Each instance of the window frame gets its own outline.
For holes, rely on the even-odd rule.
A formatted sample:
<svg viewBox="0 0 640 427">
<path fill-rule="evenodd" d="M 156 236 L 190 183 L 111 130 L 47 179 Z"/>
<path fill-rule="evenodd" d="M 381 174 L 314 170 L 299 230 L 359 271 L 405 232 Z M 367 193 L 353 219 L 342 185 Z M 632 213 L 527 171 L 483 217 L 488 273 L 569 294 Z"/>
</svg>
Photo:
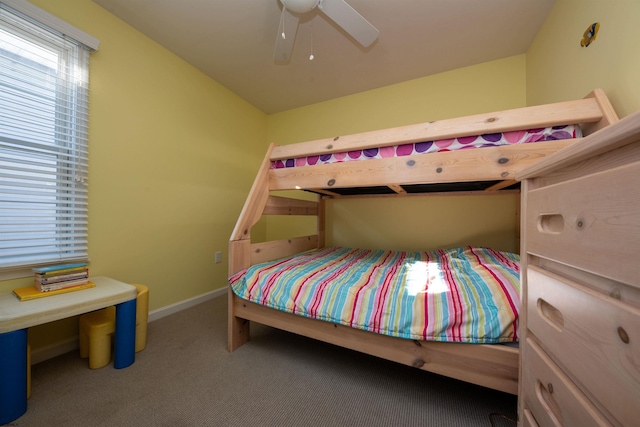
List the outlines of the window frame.
<svg viewBox="0 0 640 427">
<path fill-rule="evenodd" d="M 88 74 L 89 60 L 88 56 L 99 48 L 99 40 L 92 36 L 76 28 L 64 21 L 24 0 L 0 0 L 0 7 L 15 16 L 21 16 L 34 23 L 39 27 L 66 39 L 72 39 L 76 44 L 83 45 L 80 49 L 86 50 L 86 64 L 87 68 L 84 72 Z M 68 259 L 51 259 L 46 261 L 40 261 L 27 264 L 0 267 L 0 280 L 6 280 L 32 276 L 32 267 L 67 262 Z M 88 143 L 86 135 L 80 148 L 84 147 L 85 153 L 74 152 L 70 157 L 72 164 L 69 170 L 74 170 L 78 162 L 83 162 L 80 166 L 86 174 L 87 158 L 86 147 Z M 64 161 L 59 158 L 67 154 L 57 155 L 53 154 L 57 149 L 63 152 L 70 148 L 56 144 L 49 155 L 54 158 L 55 172 L 49 173 L 57 178 L 61 175 L 59 167 Z M 86 182 L 86 175 L 84 174 L 66 176 L 65 180 L 69 182 L 74 181 L 83 186 Z M 56 201 L 51 204 L 55 207 L 55 213 L 56 223 L 60 215 L 60 208 L 65 202 Z M 54 112 L 63 106 L 65 101 L 56 95 L 54 101 Z M 62 98 L 72 97 L 76 88 L 72 87 L 62 92 Z M 54 134 L 58 134 L 60 124 L 55 117 L 51 121 Z M 16 147 L 22 147 L 22 153 L 29 149 L 29 142 L 16 142 Z M 80 110 L 75 110 L 66 116 L 74 117 L 83 109 L 89 109 L 84 105 Z M 85 86 L 83 95 L 88 103 L 88 87 Z M 64 131 L 73 134 L 78 131 L 75 127 Z M 72 142 L 70 150 L 77 150 L 78 146 Z M 56 46 L 57 52 L 66 52 L 62 47 Z M 89 260 L 85 249 L 84 257 L 80 258 L 70 258 Z M 16 158 L 20 160 L 18 153 L 13 161 L 9 160 L 12 165 Z M 34 36 L 26 36 L 23 40 L 28 40 Z M 88 126 L 88 118 L 82 121 Z M 52 194 L 55 201 L 56 190 Z M 52 233 L 57 236 L 56 232 Z"/>
</svg>

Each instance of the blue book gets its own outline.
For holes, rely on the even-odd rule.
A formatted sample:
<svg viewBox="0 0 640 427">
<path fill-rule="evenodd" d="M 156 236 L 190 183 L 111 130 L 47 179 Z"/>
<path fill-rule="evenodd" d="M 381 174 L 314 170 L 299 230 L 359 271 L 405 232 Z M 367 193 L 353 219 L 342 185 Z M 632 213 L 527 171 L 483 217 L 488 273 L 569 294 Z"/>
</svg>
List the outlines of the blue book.
<svg viewBox="0 0 640 427">
<path fill-rule="evenodd" d="M 78 269 L 79 268 L 87 267 L 87 263 L 74 263 L 72 264 L 65 264 L 55 265 L 43 267 L 33 268 L 33 271 L 39 274 L 46 274 L 54 272 L 58 272 L 62 270 Z"/>
</svg>

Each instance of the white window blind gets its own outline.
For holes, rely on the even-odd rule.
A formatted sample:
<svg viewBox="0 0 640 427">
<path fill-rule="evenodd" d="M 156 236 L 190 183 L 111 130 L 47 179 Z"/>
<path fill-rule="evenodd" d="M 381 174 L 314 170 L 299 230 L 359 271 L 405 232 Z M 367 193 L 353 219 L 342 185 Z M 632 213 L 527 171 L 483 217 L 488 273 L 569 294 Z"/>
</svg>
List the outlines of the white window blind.
<svg viewBox="0 0 640 427">
<path fill-rule="evenodd" d="M 43 24 L 0 2 L 0 272 L 12 269 L 24 269 L 38 265 L 87 259 L 87 145 L 89 48 L 81 43 L 48 26 Z"/>
</svg>

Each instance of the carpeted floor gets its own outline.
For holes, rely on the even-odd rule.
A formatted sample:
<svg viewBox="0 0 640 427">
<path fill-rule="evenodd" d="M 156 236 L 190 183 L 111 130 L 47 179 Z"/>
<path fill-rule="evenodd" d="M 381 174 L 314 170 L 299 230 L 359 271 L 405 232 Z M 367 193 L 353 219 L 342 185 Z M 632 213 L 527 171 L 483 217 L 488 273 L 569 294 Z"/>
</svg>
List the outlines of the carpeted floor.
<svg viewBox="0 0 640 427">
<path fill-rule="evenodd" d="M 517 397 L 432 374 L 260 325 L 252 325 L 252 340 L 232 354 L 226 351 L 226 295 L 156 321 L 149 324 L 147 349 L 136 354 L 136 362 L 129 368 L 116 370 L 111 366 L 92 371 L 75 351 L 32 366 L 32 396 L 29 400 L 27 413 L 10 425 L 17 426 L 375 426 L 515 426 Z"/>
</svg>

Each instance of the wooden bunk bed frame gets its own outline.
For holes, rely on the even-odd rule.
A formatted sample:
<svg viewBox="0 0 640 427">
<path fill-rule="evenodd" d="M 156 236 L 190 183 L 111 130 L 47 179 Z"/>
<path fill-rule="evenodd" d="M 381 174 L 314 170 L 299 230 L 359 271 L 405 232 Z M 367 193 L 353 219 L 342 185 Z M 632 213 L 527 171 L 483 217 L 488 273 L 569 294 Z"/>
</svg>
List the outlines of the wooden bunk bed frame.
<svg viewBox="0 0 640 427">
<path fill-rule="evenodd" d="M 597 88 L 584 99 L 400 127 L 282 146 L 270 145 L 232 234 L 229 245 L 229 275 L 255 264 L 325 246 L 325 199 L 332 197 L 353 197 L 341 195 L 339 189 L 357 189 L 365 187 L 389 187 L 395 196 L 406 197 L 408 187 L 434 184 L 465 182 L 495 182 L 483 191 L 493 192 L 516 184 L 516 173 L 542 158 L 578 141 L 574 139 L 425 154 L 410 156 L 280 169 L 271 169 L 272 161 L 284 159 L 458 137 L 580 123 L 584 136 L 618 121 L 617 116 L 603 91 Z M 395 338 L 287 313 L 246 301 L 238 297 L 228 289 L 228 349 L 231 353 L 250 339 L 249 325 L 252 321 L 464 381 L 513 394 L 518 392 L 519 349 L 511 346 L 433 342 Z M 317 231 L 314 235 L 257 243 L 251 243 L 251 227 L 264 215 L 317 215 Z M 319 194 L 316 202 L 271 195 L 274 190 L 308 190 Z"/>
</svg>

